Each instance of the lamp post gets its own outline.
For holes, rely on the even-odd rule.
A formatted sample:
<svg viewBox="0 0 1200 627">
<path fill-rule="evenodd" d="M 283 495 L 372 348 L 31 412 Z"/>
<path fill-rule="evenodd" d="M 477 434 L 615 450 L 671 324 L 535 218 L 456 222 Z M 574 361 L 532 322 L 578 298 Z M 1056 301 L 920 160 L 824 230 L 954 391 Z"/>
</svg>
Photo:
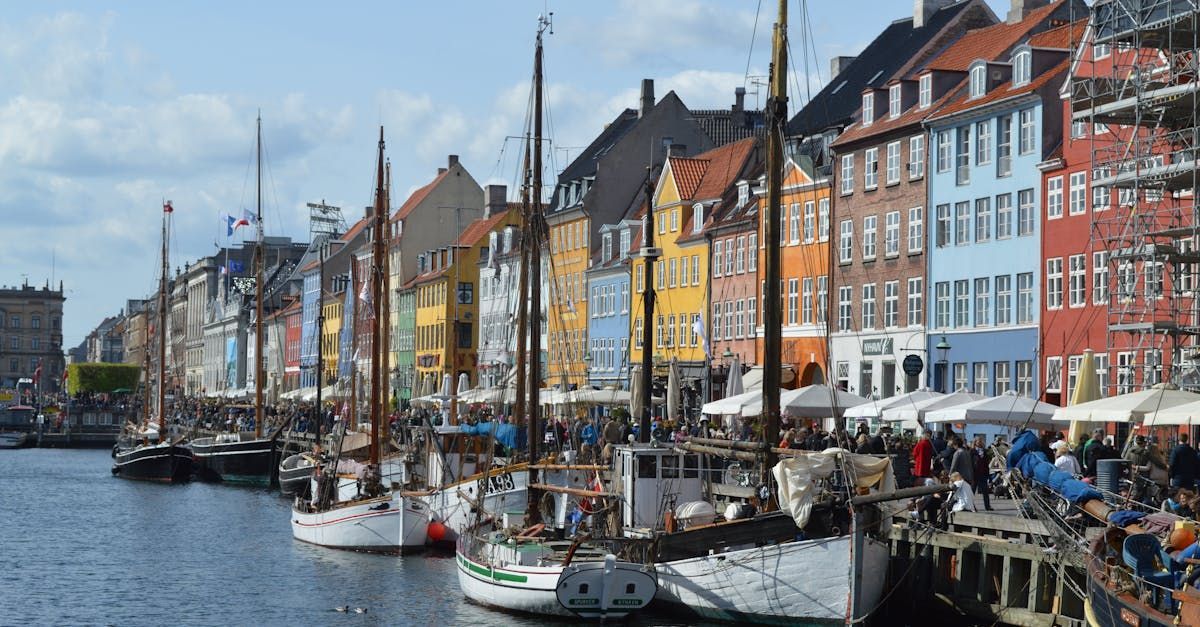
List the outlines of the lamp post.
<svg viewBox="0 0 1200 627">
<path fill-rule="evenodd" d="M 947 392 L 947 381 L 949 373 L 948 354 L 952 346 L 947 342 L 946 336 L 942 335 L 938 343 L 934 347 L 938 352 L 938 368 L 940 375 L 940 385 L 938 385 L 939 391 L 944 393 Z"/>
</svg>

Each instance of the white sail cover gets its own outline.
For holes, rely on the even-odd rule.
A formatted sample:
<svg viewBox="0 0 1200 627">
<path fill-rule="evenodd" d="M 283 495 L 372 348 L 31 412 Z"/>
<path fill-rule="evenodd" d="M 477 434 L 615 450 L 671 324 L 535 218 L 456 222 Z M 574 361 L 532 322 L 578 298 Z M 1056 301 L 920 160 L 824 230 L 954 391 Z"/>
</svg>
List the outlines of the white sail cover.
<svg viewBox="0 0 1200 627">
<path fill-rule="evenodd" d="M 771 470 L 777 484 L 777 499 L 781 509 L 791 514 L 797 526 L 803 530 L 811 514 L 813 495 L 818 480 L 828 478 L 837 468 L 837 458 L 841 457 L 848 476 L 856 487 L 863 487 L 882 492 L 889 492 L 895 490 L 895 481 L 890 458 L 851 453 L 842 448 L 831 448 L 821 452 L 799 453 L 792 457 L 783 459 Z"/>
</svg>

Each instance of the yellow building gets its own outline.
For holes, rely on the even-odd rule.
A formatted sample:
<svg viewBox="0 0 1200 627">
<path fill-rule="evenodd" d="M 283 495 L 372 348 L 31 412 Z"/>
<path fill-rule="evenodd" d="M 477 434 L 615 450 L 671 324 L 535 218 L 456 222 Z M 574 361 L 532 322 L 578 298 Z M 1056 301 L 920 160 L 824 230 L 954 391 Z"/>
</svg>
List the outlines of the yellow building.
<svg viewBox="0 0 1200 627">
<path fill-rule="evenodd" d="M 484 217 L 469 223 L 453 245 L 425 252 L 418 259 L 418 274 L 402 288 L 415 291 L 415 364 L 417 385 L 430 378 L 439 387 L 444 375 L 449 374 L 456 381 L 460 373 L 466 373 L 474 387 L 477 383 L 476 325 L 478 321 L 478 283 L 481 252 L 487 247 L 490 233 L 520 224 L 520 205 L 512 204 L 501 210 L 497 207 L 489 208 Z"/>
<path fill-rule="evenodd" d="M 327 293 L 323 299 L 322 306 L 322 314 L 324 318 L 324 322 L 322 330 L 322 356 L 323 364 L 322 383 L 326 386 L 337 379 L 340 339 L 345 297 L 344 293 Z"/>
<path fill-rule="evenodd" d="M 703 340 L 697 328 L 708 324 L 704 319 L 708 301 L 710 253 L 705 228 L 712 223 L 710 212 L 721 205 L 723 199 L 737 193 L 736 182 L 747 175 L 758 161 L 758 140 L 751 138 L 726 145 L 691 158 L 669 157 L 657 183 L 652 200 L 655 221 L 654 246 L 662 252 L 655 264 L 651 285 L 655 293 L 655 316 L 653 321 L 653 353 L 656 364 L 660 366 L 675 358 L 685 379 L 697 379 L 702 375 L 705 359 Z M 642 360 L 643 290 L 645 278 L 645 259 L 637 256 L 633 261 L 632 335 L 631 363 L 638 364 Z"/>
<path fill-rule="evenodd" d="M 547 360 L 545 377 L 547 385 L 563 385 L 564 389 L 573 384 L 582 387 L 586 384 L 588 376 L 585 357 L 588 331 L 587 269 L 590 265 L 591 252 L 589 239 L 590 219 L 583 211 L 570 211 L 560 215 L 548 216 L 550 260 L 543 277 L 544 285 L 548 286 L 547 305 Z"/>
</svg>

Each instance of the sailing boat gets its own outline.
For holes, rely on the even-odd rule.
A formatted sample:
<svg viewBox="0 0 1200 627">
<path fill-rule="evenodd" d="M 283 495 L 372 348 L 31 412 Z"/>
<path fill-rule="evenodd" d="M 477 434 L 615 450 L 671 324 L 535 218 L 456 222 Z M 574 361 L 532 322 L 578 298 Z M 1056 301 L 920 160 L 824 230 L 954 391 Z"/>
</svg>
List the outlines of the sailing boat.
<svg viewBox="0 0 1200 627">
<path fill-rule="evenodd" d="M 529 296 L 521 295 L 522 308 L 518 323 L 518 378 L 526 374 L 519 369 L 528 361 L 528 390 L 527 415 L 522 416 L 527 422 L 530 463 L 527 467 L 527 504 L 520 530 L 508 528 L 507 520 L 498 520 L 496 514 L 461 536 L 455 549 L 459 584 L 465 596 L 478 603 L 508 610 L 543 615 L 575 615 L 587 618 L 619 618 L 646 606 L 655 597 L 655 577 L 643 565 L 618 560 L 608 544 L 587 542 L 587 535 L 570 540 L 554 540 L 541 536 L 546 527 L 540 520 L 537 460 L 540 425 L 540 283 L 540 248 L 546 231 L 542 211 L 542 34 L 551 26 L 547 18 L 539 17 L 535 54 L 533 132 L 532 206 L 527 207 L 524 225 L 528 232 L 522 243 L 522 293 L 528 286 Z M 526 332 L 529 336 L 528 358 L 524 357 Z"/>
<path fill-rule="evenodd" d="M 162 245 L 162 269 L 158 297 L 158 317 L 157 321 L 158 361 L 156 406 L 158 413 L 157 427 L 152 426 L 149 414 L 150 408 L 148 389 L 144 409 L 144 423 L 140 426 L 130 426 L 113 451 L 114 463 L 112 474 L 129 479 L 175 483 L 188 481 L 191 475 L 193 459 L 192 454 L 186 447 L 170 440 L 165 420 L 165 359 L 167 313 L 168 241 L 168 221 L 173 211 L 170 201 L 165 201 L 163 208 Z M 146 368 L 145 385 L 149 386 L 149 369 Z"/>
<path fill-rule="evenodd" d="M 428 508 L 421 500 L 404 497 L 395 485 L 385 485 L 380 470 L 380 459 L 383 446 L 381 427 L 388 391 L 385 383 L 387 345 L 382 342 L 382 326 L 388 323 L 382 295 L 386 288 L 385 265 L 385 240 L 388 205 L 385 189 L 383 130 L 381 126 L 378 150 L 377 186 L 374 205 L 373 252 L 369 281 L 374 315 L 371 319 L 371 382 L 369 398 L 371 429 L 369 464 L 364 465 L 340 458 L 340 450 L 326 465 L 318 467 L 311 499 L 298 498 L 294 501 L 291 517 L 293 537 L 298 540 L 326 547 L 370 552 L 397 553 L 424 547 L 429 523 Z M 351 474 L 356 478 L 356 493 L 347 499 L 339 488 L 339 483 Z"/>
<path fill-rule="evenodd" d="M 256 120 L 257 203 L 256 210 L 257 237 L 255 255 L 256 312 L 255 321 L 255 416 L 253 437 L 241 432 L 223 434 L 192 440 L 192 450 L 197 462 L 200 479 L 265 486 L 270 484 L 274 467 L 275 443 L 280 430 L 264 439 L 262 430 L 265 419 L 263 398 L 264 368 L 264 274 L 265 256 L 263 246 L 262 192 L 262 136 L 261 115 Z"/>
</svg>

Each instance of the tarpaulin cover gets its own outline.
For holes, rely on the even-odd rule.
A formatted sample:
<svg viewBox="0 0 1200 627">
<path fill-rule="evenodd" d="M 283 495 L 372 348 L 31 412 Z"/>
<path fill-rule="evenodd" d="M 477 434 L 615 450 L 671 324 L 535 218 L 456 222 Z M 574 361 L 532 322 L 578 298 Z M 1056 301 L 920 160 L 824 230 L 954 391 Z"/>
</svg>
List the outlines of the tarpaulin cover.
<svg viewBox="0 0 1200 627">
<path fill-rule="evenodd" d="M 1079 480 L 1072 479 L 1065 483 L 1060 493 L 1065 499 L 1074 504 L 1078 504 L 1093 500 L 1101 500 L 1103 497 L 1101 493 L 1089 485 Z"/>
<path fill-rule="evenodd" d="M 853 481 L 855 486 L 870 488 L 874 491 L 885 492 L 895 491 L 895 482 L 890 459 L 851 453 L 839 448 L 832 448 L 822 452 L 802 453 L 780 461 L 772 470 L 777 486 L 777 496 L 780 508 L 790 513 L 799 528 L 804 529 L 810 515 L 816 480 L 827 478 L 837 469 L 836 459 L 841 456 L 847 477 Z"/>
<path fill-rule="evenodd" d="M 1066 482 L 1072 480 L 1072 476 L 1066 472 L 1052 473 L 1046 484 L 1050 489 L 1057 493 L 1061 493 Z"/>
<path fill-rule="evenodd" d="M 461 432 L 467 435 L 485 436 L 495 431 L 495 440 L 507 448 L 519 449 L 524 447 L 524 430 L 520 429 L 512 422 L 498 423 L 494 421 L 476 423 L 475 425 L 465 424 L 461 425 Z"/>
<path fill-rule="evenodd" d="M 1033 431 L 1025 431 L 1014 439 L 1013 445 L 1006 459 L 1009 469 L 1016 468 L 1025 476 L 1048 487 L 1073 504 L 1078 504 L 1092 500 L 1099 500 L 1103 498 L 1100 492 L 1089 485 L 1076 479 L 1069 473 L 1059 470 L 1049 462 L 1041 447 L 1037 434 Z"/>
<path fill-rule="evenodd" d="M 1131 524 L 1145 517 L 1147 513 L 1130 510 L 1122 510 L 1111 513 L 1109 517 L 1109 522 L 1119 527 L 1123 527 Z"/>
<path fill-rule="evenodd" d="M 1007 455 L 1006 460 L 1009 469 L 1017 467 L 1017 463 L 1027 453 L 1041 450 L 1041 445 L 1035 431 L 1027 430 L 1015 438 L 1011 448 Z"/>
<path fill-rule="evenodd" d="M 1052 464 L 1044 462 L 1036 465 L 1034 471 L 1034 479 L 1039 482 L 1048 485 L 1052 476 L 1058 469 Z"/>
</svg>

